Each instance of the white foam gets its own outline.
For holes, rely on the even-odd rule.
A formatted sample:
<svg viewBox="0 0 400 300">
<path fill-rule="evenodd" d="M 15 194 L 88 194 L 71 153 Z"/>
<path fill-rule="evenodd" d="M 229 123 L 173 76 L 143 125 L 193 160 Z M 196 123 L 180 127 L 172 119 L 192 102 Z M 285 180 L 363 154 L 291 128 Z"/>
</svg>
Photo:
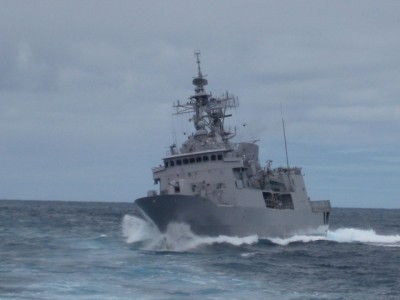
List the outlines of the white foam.
<svg viewBox="0 0 400 300">
<path fill-rule="evenodd" d="M 396 244 L 400 243 L 400 235 L 381 235 L 376 233 L 375 230 L 371 229 L 366 230 L 362 229 L 352 228 L 340 228 L 329 232 L 328 230 L 327 239 L 338 242 L 356 242 L 381 245 L 396 246 Z"/>
<path fill-rule="evenodd" d="M 133 216 L 125 215 L 122 223 L 123 235 L 128 243 L 141 243 L 141 247 L 147 250 L 172 251 L 186 251 L 197 248 L 201 246 L 208 245 L 226 243 L 236 246 L 239 246 L 245 244 L 253 244 L 258 242 L 258 237 L 255 235 L 244 237 L 216 236 L 218 237 L 198 236 L 191 232 L 190 228 L 187 224 L 177 223 L 173 223 L 169 224 L 165 233 L 160 233 L 154 225 L 142 219 Z"/>
<path fill-rule="evenodd" d="M 287 245 L 294 242 L 303 242 L 305 243 L 312 242 L 320 240 L 326 240 L 326 237 L 324 236 L 303 235 L 302 235 L 294 235 L 294 236 L 287 238 L 269 238 L 270 241 L 276 244 L 283 245 Z"/>
<path fill-rule="evenodd" d="M 257 243 L 259 239 L 257 235 L 253 235 L 245 237 L 220 236 L 214 237 L 202 236 L 198 236 L 193 233 L 188 225 L 179 223 L 173 223 L 169 224 L 165 233 L 161 233 L 154 224 L 134 216 L 125 215 L 122 224 L 123 235 L 126 239 L 126 243 L 140 243 L 140 247 L 146 250 L 169 251 L 188 251 L 202 246 L 225 243 L 237 246 L 245 244 L 249 245 Z M 334 230 L 329 230 L 327 235 L 296 235 L 286 238 L 267 238 L 273 243 L 284 246 L 296 242 L 301 242 L 306 243 L 324 240 L 329 241 L 334 241 L 340 243 L 351 243 L 355 242 L 368 244 L 377 246 L 394 247 L 400 247 L 400 235 L 384 235 L 378 234 L 372 229 L 342 228 Z"/>
<path fill-rule="evenodd" d="M 302 242 L 306 243 L 315 241 L 324 240 L 333 241 L 341 243 L 350 243 L 354 242 L 363 243 L 379 246 L 396 247 L 400 247 L 400 235 L 381 235 L 376 233 L 375 230 L 371 229 L 344 228 L 340 228 L 335 230 L 329 230 L 326 236 L 300 235 L 295 235 L 291 237 L 287 238 L 269 238 L 270 241 L 276 244 L 283 245 L 287 245 L 294 242 Z"/>
</svg>

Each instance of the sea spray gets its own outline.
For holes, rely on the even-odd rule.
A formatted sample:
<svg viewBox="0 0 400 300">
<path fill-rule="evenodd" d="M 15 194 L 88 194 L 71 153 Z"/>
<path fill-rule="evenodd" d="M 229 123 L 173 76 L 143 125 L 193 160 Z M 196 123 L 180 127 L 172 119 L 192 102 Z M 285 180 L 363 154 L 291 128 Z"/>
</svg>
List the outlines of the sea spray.
<svg viewBox="0 0 400 300">
<path fill-rule="evenodd" d="M 202 236 L 195 235 L 190 229 L 190 225 L 179 223 L 173 223 L 169 224 L 165 233 L 159 232 L 157 228 L 152 224 L 150 222 L 134 216 L 125 215 L 122 224 L 123 235 L 126 239 L 126 243 L 138 244 L 143 250 L 170 251 L 175 251 L 179 252 L 192 250 L 202 246 L 225 243 L 237 246 L 245 244 L 254 244 L 258 242 L 257 234 L 245 237 L 225 236 L 221 235 L 216 237 Z"/>
</svg>

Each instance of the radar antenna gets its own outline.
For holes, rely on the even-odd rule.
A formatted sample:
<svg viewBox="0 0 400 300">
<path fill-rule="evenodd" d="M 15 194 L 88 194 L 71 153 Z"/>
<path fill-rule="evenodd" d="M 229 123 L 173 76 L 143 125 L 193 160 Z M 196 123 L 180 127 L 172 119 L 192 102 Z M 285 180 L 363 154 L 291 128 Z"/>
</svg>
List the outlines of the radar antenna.
<svg viewBox="0 0 400 300">
<path fill-rule="evenodd" d="M 208 84 L 208 82 L 204 77 L 201 71 L 200 58 L 200 51 L 198 50 L 194 52 L 195 57 L 196 55 L 196 60 L 198 68 L 198 76 L 193 79 L 193 85 L 197 86 L 195 90 L 197 93 L 204 92 L 204 86 Z"/>
</svg>

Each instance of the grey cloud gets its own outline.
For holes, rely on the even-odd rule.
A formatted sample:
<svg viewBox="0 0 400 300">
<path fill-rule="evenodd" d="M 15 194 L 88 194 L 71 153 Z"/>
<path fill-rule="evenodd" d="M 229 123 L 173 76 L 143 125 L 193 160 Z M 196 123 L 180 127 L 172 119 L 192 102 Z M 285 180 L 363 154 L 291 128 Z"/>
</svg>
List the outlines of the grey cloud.
<svg viewBox="0 0 400 300">
<path fill-rule="evenodd" d="M 241 107 L 236 120 L 249 125 L 239 134 L 244 139 L 261 138 L 260 147 L 279 163 L 282 144 L 280 106 L 284 108 L 289 146 L 293 146 L 294 157 L 305 160 L 310 151 L 318 151 L 324 158 L 345 169 L 351 159 L 336 152 L 357 149 L 398 149 L 400 59 L 397 53 L 399 46 L 398 2 L 354 1 L 345 2 L 241 1 L 117 1 L 12 1 L 4 2 L 0 14 L 0 137 L 4 143 L 0 149 L 3 165 L 0 177 L 10 188 L 0 191 L 0 197 L 65 198 L 111 200 L 117 189 L 119 200 L 129 201 L 145 193 L 147 187 L 152 188 L 150 167 L 158 163 L 172 139 L 171 103 L 177 100 L 184 101 L 192 92 L 191 80 L 197 71 L 192 52 L 196 49 L 202 50 L 202 67 L 209 80 L 209 90 L 218 95 L 228 90 L 240 97 Z M 332 191 L 338 206 L 345 203 L 344 196 L 330 187 L 329 176 L 341 176 L 342 169 L 334 169 L 324 180 L 314 178 L 319 186 Z M 325 161 L 304 162 L 312 171 Z M 393 195 L 386 206 L 397 206 Z M 363 205 L 360 199 L 369 195 L 362 195 L 353 204 Z M 107 188 L 96 190 L 100 182 Z M 52 186 L 45 183 L 51 177 Z M 363 175 L 369 180 L 367 169 Z"/>
</svg>

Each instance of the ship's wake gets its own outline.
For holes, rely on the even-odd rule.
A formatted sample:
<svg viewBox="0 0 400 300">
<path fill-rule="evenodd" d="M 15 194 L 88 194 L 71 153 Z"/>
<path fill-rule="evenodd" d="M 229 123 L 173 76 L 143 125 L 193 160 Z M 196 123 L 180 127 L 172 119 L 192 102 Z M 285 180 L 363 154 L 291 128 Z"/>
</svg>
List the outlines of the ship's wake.
<svg viewBox="0 0 400 300">
<path fill-rule="evenodd" d="M 400 235 L 386 235 L 378 234 L 372 229 L 342 228 L 328 231 L 327 235 L 296 235 L 286 238 L 268 238 L 262 239 L 255 235 L 244 237 L 218 236 L 219 237 L 198 236 L 193 233 L 188 225 L 179 223 L 170 223 L 165 233 L 161 233 L 153 223 L 134 216 L 125 215 L 122 222 L 122 227 L 123 235 L 127 243 L 132 244 L 143 250 L 164 251 L 171 251 L 182 252 L 192 250 L 204 246 L 208 246 L 218 244 L 227 244 L 237 246 L 257 244 L 262 240 L 267 240 L 273 244 L 285 246 L 294 243 L 307 243 L 319 241 L 328 241 L 340 243 L 362 243 L 376 246 L 395 247 L 400 247 Z"/>
<path fill-rule="evenodd" d="M 347 228 L 340 228 L 335 230 L 329 231 L 327 238 L 333 241 L 342 242 L 356 242 L 369 244 L 379 246 L 396 247 L 400 247 L 400 234 L 388 235 L 378 234 L 375 230 L 371 229 L 365 230 L 367 229 Z"/>
<path fill-rule="evenodd" d="M 400 247 L 400 235 L 387 235 L 377 234 L 375 230 L 371 229 L 343 228 L 339 228 L 334 230 L 329 230 L 326 236 L 295 235 L 291 237 L 287 238 L 274 238 L 268 239 L 276 244 L 283 245 L 287 245 L 291 243 L 298 242 L 302 242 L 304 243 L 318 241 L 329 241 L 341 243 L 360 243 L 378 246 L 395 247 Z"/>
</svg>

